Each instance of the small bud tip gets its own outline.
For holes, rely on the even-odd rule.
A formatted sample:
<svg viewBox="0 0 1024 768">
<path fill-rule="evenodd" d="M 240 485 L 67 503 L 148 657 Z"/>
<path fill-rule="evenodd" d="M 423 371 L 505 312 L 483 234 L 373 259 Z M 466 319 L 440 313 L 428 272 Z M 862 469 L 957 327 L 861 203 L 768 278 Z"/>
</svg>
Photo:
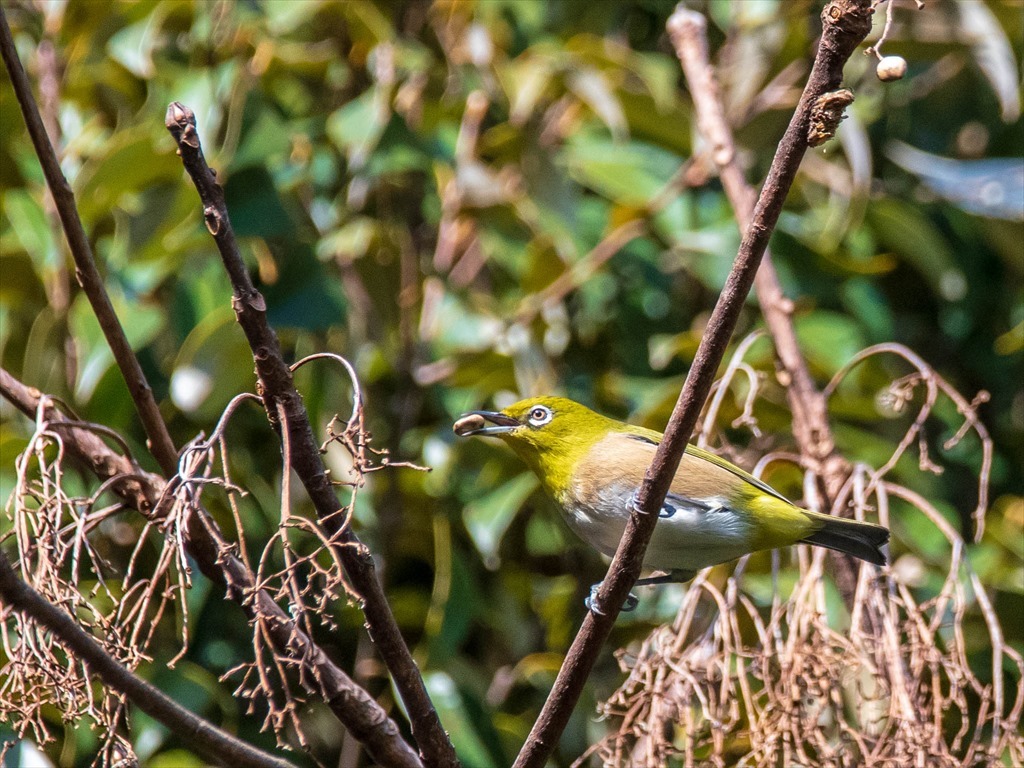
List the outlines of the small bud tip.
<svg viewBox="0 0 1024 768">
<path fill-rule="evenodd" d="M 168 123 L 181 123 L 189 120 L 193 118 L 194 114 L 191 109 L 177 101 L 174 101 L 168 106 L 166 118 Z"/>
</svg>

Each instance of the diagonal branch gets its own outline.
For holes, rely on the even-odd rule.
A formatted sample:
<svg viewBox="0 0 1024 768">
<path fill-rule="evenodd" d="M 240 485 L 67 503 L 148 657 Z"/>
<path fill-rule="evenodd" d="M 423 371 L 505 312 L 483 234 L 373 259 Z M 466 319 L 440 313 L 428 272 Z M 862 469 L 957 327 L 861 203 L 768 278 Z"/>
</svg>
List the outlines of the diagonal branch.
<svg viewBox="0 0 1024 768">
<path fill-rule="evenodd" d="M 837 451 L 828 419 L 826 399 L 816 387 L 798 343 L 792 317 L 792 302 L 785 296 L 773 264 L 770 251 L 766 251 L 754 282 L 754 287 L 777 352 L 779 364 L 786 378 L 786 391 L 793 417 L 793 433 L 805 464 L 824 481 L 824 509 L 828 508 L 839 493 L 849 473 L 847 462 Z M 679 6 L 669 20 L 667 27 L 691 93 L 699 129 L 710 146 L 710 156 L 718 168 L 719 177 L 742 231 L 749 226 L 753 217 L 756 193 L 746 180 L 739 163 L 733 138 L 709 56 L 704 15 Z M 836 581 L 848 605 L 852 604 L 857 581 L 857 568 L 850 556 L 835 552 L 829 553 L 836 565 Z"/>
<path fill-rule="evenodd" d="M 821 98 L 839 87 L 845 62 L 871 29 L 872 0 L 833 0 L 822 12 L 823 30 L 812 70 L 799 104 L 780 143 L 728 279 L 715 308 L 661 442 L 639 492 L 620 544 L 595 601 L 605 612 L 589 611 L 568 653 L 551 692 L 515 764 L 516 768 L 541 768 L 554 749 L 632 584 L 640 574 L 643 554 L 657 524 L 659 510 L 705 401 L 759 264 L 809 142 L 812 113 Z"/>
<path fill-rule="evenodd" d="M 0 551 L 0 604 L 17 612 L 57 635 L 65 648 L 106 684 L 129 697 L 136 706 L 164 725 L 199 755 L 215 764 L 251 768 L 291 768 L 291 763 L 266 753 L 214 726 L 177 703 L 161 691 L 137 676 L 107 653 L 93 637 L 79 626 L 73 617 L 51 603 L 17 576 L 5 554 Z"/>
<path fill-rule="evenodd" d="M 273 599 L 266 590 L 257 589 L 254 573 L 234 554 L 236 547 L 226 540 L 213 519 L 203 513 L 202 520 L 190 525 L 187 549 L 207 577 L 226 587 L 229 597 L 241 607 L 251 622 L 263 615 L 275 647 L 295 658 L 304 680 L 317 681 L 320 694 L 337 718 L 376 762 L 389 768 L 421 768 L 422 764 L 416 754 L 402 738 L 397 725 L 369 693 L 346 675 Z M 65 447 L 102 480 L 113 480 L 112 490 L 131 508 L 150 516 L 168 483 L 163 478 L 142 472 L 126 457 L 112 450 L 94 432 L 72 424 L 54 405 L 45 406 L 44 417 L 51 425 L 62 430 Z M 0 367 L 0 394 L 27 416 L 35 417 L 43 396 L 38 391 L 27 387 Z"/>
<path fill-rule="evenodd" d="M 277 336 L 267 321 L 265 301 L 248 274 L 232 229 L 222 190 L 203 155 L 193 111 L 178 102 L 170 103 L 165 122 L 175 140 L 184 165 L 199 193 L 206 225 L 216 243 L 233 288 L 232 306 L 253 352 L 260 392 L 268 418 L 277 431 L 287 430 L 293 469 L 301 480 L 322 522 L 335 544 L 336 556 L 343 564 L 350 581 L 361 596 L 368 629 L 407 708 L 414 735 L 425 762 L 433 766 L 458 766 L 458 760 L 425 688 L 424 681 L 403 638 L 377 576 L 371 554 L 337 512 L 341 507 L 325 468 L 300 394 L 295 388 L 289 366 L 284 361 Z"/>
<path fill-rule="evenodd" d="M 147 435 L 150 450 L 166 475 L 173 476 L 177 465 L 177 452 L 149 385 L 107 294 L 76 206 L 73 192 L 62 171 L 56 154 L 49 140 L 32 92 L 32 88 L 18 55 L 4 9 L 0 6 L 0 50 L 26 123 L 27 128 L 51 193 L 75 263 L 77 279 L 89 301 L 126 383 Z"/>
</svg>

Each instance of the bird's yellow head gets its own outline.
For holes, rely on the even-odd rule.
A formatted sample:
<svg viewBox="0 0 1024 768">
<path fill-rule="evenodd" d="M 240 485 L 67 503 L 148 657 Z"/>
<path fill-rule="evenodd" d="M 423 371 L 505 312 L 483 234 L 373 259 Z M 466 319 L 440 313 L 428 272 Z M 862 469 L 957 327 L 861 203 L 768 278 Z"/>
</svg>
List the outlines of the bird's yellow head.
<svg viewBox="0 0 1024 768">
<path fill-rule="evenodd" d="M 459 436 L 498 436 L 515 451 L 538 475 L 552 494 L 559 498 L 570 482 L 577 464 L 595 444 L 611 431 L 620 431 L 624 425 L 601 415 L 580 404 L 566 398 L 543 396 L 520 401 L 500 411 L 474 411 L 465 414 L 454 423 L 453 430 Z"/>
</svg>

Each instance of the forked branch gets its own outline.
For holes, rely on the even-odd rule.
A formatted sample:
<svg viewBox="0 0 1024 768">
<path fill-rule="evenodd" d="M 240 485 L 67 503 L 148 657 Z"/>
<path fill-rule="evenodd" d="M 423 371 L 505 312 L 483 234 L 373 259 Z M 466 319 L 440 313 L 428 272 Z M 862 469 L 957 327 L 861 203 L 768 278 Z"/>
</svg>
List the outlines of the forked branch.
<svg viewBox="0 0 1024 768">
<path fill-rule="evenodd" d="M 773 263 L 770 251 L 766 250 L 754 282 L 754 287 L 786 381 L 786 392 L 793 418 L 793 431 L 804 465 L 824 480 L 822 511 L 827 511 L 849 474 L 848 464 L 837 451 L 827 416 L 826 399 L 816 387 L 798 342 L 792 317 L 793 304 L 784 294 Z M 757 194 L 748 183 L 739 162 L 735 145 L 708 52 L 705 17 L 700 13 L 679 7 L 670 18 L 667 27 L 692 97 L 699 130 L 709 145 L 711 158 L 717 167 L 720 180 L 742 231 L 751 224 Z M 836 581 L 847 605 L 851 605 L 857 581 L 857 567 L 849 556 L 839 553 L 829 553 L 836 566 Z"/>
<path fill-rule="evenodd" d="M 424 760 L 432 766 L 457 766 L 458 760 L 428 695 L 420 673 L 403 638 L 377 576 L 372 556 L 338 512 L 342 508 L 328 475 L 303 402 L 293 383 L 291 370 L 283 357 L 278 339 L 267 319 L 265 300 L 251 280 L 232 229 L 222 190 L 204 157 L 193 111 L 176 101 L 169 104 L 165 123 L 178 145 L 179 155 L 200 196 L 206 225 L 216 243 L 233 288 L 232 305 L 253 353 L 263 404 L 269 421 L 282 435 L 286 431 L 292 468 L 303 484 L 322 523 L 331 536 L 338 559 L 342 562 L 351 584 L 360 595 L 368 629 L 388 669 L 408 711 L 414 735 Z"/>
</svg>

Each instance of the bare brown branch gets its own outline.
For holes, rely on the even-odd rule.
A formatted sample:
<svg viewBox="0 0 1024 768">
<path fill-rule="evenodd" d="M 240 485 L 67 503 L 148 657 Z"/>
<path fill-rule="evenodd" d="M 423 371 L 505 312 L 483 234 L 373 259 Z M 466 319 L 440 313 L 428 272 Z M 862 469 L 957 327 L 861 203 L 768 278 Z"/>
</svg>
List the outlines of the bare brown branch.
<svg viewBox="0 0 1024 768">
<path fill-rule="evenodd" d="M 834 0 L 822 12 L 823 32 L 809 79 L 797 109 L 781 141 L 730 274 L 707 327 L 691 369 L 642 487 L 610 569 L 594 601 L 598 611 L 589 612 L 567 655 L 549 697 L 515 763 L 518 768 L 539 768 L 545 763 L 565 727 L 601 648 L 635 579 L 640 575 L 643 554 L 654 530 L 659 510 L 712 384 L 758 266 L 808 144 L 808 127 L 813 104 L 824 94 L 836 89 L 841 81 L 845 62 L 870 31 L 873 8 L 870 0 Z"/>
<path fill-rule="evenodd" d="M 17 54 L 5 11 L 0 6 L 0 52 L 9 74 L 31 138 L 59 216 L 76 266 L 76 276 L 91 305 L 126 383 L 147 435 L 151 451 L 165 473 L 172 476 L 176 467 L 176 450 L 148 383 L 114 310 L 97 267 L 89 240 L 78 214 L 73 192 L 64 175 L 39 113 L 29 80 Z"/>
<path fill-rule="evenodd" d="M 798 342 L 792 318 L 793 303 L 783 293 L 770 253 L 766 250 L 754 284 L 765 321 L 774 343 L 793 419 L 793 433 L 806 466 L 822 477 L 824 482 L 822 508 L 827 511 L 849 472 L 849 467 L 837 452 L 827 416 L 825 397 L 817 390 Z M 745 179 L 709 56 L 704 16 L 681 7 L 674 12 L 667 25 L 693 100 L 699 128 L 710 145 L 710 153 L 742 231 L 749 226 L 753 218 L 756 193 Z M 831 557 L 835 565 L 837 583 L 848 605 L 852 603 L 857 567 L 849 556 L 834 552 Z"/>
<path fill-rule="evenodd" d="M 419 671 L 402 636 L 378 578 L 371 554 L 337 513 L 342 507 L 327 473 L 300 394 L 295 389 L 290 368 L 284 361 L 276 334 L 267 322 L 265 301 L 248 274 L 232 229 L 222 190 L 203 155 L 193 111 L 176 101 L 168 107 L 166 124 L 178 146 L 180 156 L 200 195 L 205 223 L 215 241 L 233 287 L 232 305 L 252 350 L 268 420 L 279 433 L 287 429 L 293 469 L 302 482 L 324 527 L 329 531 L 339 560 L 343 563 L 351 584 L 361 597 L 368 628 L 408 710 L 413 732 L 425 761 L 435 766 L 454 766 L 458 764 L 454 749 L 436 714 Z"/>
<path fill-rule="evenodd" d="M 143 422 L 153 452 L 166 474 L 173 475 L 177 468 L 176 453 L 151 392 L 111 305 L 93 258 L 90 246 L 75 207 L 73 194 L 63 175 L 38 113 L 27 77 L 17 57 L 5 15 L 0 8 L 0 46 L 59 214 L 76 264 L 79 281 L 86 292 L 121 370 Z M 376 751 L 386 754 L 390 751 L 395 765 L 411 765 L 418 762 L 397 735 L 397 729 L 382 711 L 371 712 L 370 722 L 354 723 L 353 734 L 377 742 Z M 224 540 L 216 541 L 198 530 L 203 526 L 192 525 L 193 544 L 208 555 L 204 569 L 208 576 L 223 583 L 226 575 L 229 588 L 237 587 L 236 599 L 244 599 L 254 583 L 251 574 L 223 574 L 217 557 L 231 550 Z M 318 668 L 316 663 L 328 661 L 317 648 L 316 653 L 303 657 L 312 659 L 311 672 L 328 672 L 314 675 L 308 679 L 324 681 L 329 698 L 338 701 L 368 696 L 338 669 L 328 670 Z M 152 512 L 154 499 L 137 498 L 137 508 L 145 512 Z M 265 604 L 261 608 L 270 616 L 281 611 L 267 594 Z M 138 489 L 121 488 L 125 481 L 117 481 L 118 493 L 136 493 Z M 280 648 L 289 648 L 287 633 L 275 638 L 282 642 Z M 292 624 L 277 621 L 275 626 L 288 627 Z M 332 697 L 331 690 L 342 695 Z"/>
</svg>

